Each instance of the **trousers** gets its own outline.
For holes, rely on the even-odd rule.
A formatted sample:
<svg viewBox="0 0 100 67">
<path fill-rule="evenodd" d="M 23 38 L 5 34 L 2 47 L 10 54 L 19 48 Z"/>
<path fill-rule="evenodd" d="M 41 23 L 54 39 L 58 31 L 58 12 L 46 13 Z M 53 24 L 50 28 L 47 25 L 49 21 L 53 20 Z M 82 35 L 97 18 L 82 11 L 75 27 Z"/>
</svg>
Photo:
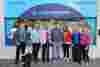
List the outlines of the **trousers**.
<svg viewBox="0 0 100 67">
<path fill-rule="evenodd" d="M 38 59 L 38 54 L 40 46 L 40 43 L 33 43 L 33 47 L 32 54 L 34 58 L 34 61 L 37 61 Z"/>
<path fill-rule="evenodd" d="M 43 44 L 42 49 L 43 49 L 42 52 L 42 60 L 43 62 L 47 60 L 47 56 L 48 52 L 47 43 L 45 44 Z"/>
<path fill-rule="evenodd" d="M 26 46 L 24 42 L 20 42 L 20 45 L 16 47 L 16 62 L 20 61 L 19 60 L 20 52 L 21 51 L 23 55 L 25 52 L 25 48 Z"/>
<path fill-rule="evenodd" d="M 63 49 L 62 44 L 64 43 L 60 42 L 53 42 L 52 53 L 52 58 L 55 58 L 53 59 L 60 57 L 58 58 L 63 58 Z"/>
</svg>

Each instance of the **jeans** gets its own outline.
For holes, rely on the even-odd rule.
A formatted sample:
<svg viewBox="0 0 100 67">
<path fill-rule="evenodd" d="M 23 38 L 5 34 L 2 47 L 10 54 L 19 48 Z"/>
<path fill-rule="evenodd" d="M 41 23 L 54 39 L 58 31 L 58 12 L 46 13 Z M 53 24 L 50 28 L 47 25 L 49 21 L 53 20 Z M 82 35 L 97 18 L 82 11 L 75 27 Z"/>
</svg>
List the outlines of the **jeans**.
<svg viewBox="0 0 100 67">
<path fill-rule="evenodd" d="M 23 55 L 25 53 L 25 49 L 26 45 L 24 42 L 20 42 L 20 45 L 16 47 L 16 62 L 19 61 L 20 51 L 20 49 Z"/>
</svg>

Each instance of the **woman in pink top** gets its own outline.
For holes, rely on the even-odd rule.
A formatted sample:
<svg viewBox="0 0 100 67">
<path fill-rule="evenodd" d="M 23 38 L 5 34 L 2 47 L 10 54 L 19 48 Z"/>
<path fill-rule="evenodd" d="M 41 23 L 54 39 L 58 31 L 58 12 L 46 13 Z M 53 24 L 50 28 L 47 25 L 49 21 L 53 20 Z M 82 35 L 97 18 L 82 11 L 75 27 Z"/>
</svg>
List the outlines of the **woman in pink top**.
<svg viewBox="0 0 100 67">
<path fill-rule="evenodd" d="M 88 27 L 84 27 L 83 30 L 82 34 L 81 32 L 80 41 L 80 47 L 81 45 L 80 49 L 81 47 L 81 52 L 82 58 L 84 61 L 84 62 L 88 64 L 89 62 L 89 55 L 88 57 L 89 46 L 92 42 L 92 40 L 90 32 Z"/>
<path fill-rule="evenodd" d="M 43 51 L 42 49 L 42 59 L 43 63 L 47 60 L 46 55 L 47 57 L 47 51 L 48 53 L 47 49 L 47 45 L 48 35 L 48 29 L 42 29 L 44 28 L 40 29 L 40 40 Z"/>
</svg>

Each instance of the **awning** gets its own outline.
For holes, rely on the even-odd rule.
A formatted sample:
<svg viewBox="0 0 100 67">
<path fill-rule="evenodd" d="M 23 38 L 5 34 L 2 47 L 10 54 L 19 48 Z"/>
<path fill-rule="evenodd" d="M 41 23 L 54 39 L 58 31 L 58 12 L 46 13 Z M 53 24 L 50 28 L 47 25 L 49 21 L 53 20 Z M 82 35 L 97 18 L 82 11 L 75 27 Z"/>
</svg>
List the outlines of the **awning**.
<svg viewBox="0 0 100 67">
<path fill-rule="evenodd" d="M 29 9 L 23 13 L 23 14 L 19 17 L 24 18 L 28 19 L 26 18 L 31 19 L 58 19 L 71 20 L 80 20 L 80 16 L 81 18 L 82 16 L 79 12 L 74 9 L 70 7 L 59 4 L 42 4 L 35 6 Z"/>
</svg>

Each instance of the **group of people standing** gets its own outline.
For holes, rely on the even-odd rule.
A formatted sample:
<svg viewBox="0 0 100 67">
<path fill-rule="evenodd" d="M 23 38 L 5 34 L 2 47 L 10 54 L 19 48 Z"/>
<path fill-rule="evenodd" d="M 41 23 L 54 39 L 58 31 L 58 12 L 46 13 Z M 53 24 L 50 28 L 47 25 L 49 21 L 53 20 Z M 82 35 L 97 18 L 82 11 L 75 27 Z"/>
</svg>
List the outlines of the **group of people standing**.
<svg viewBox="0 0 100 67">
<path fill-rule="evenodd" d="M 72 29 L 71 28 L 70 26 L 66 25 L 63 27 L 60 26 L 60 24 L 55 23 L 53 27 L 51 28 L 40 26 L 38 25 L 40 24 L 36 24 L 34 28 L 34 26 L 32 27 L 27 26 L 29 25 L 21 24 L 22 25 L 17 28 L 17 29 L 14 35 L 14 40 L 16 43 L 16 58 L 15 63 L 18 63 L 19 59 L 20 49 L 22 52 L 22 61 L 24 64 L 25 67 L 25 64 L 29 64 L 29 66 L 31 62 L 33 59 L 36 64 L 39 60 L 38 56 L 40 49 L 42 49 L 41 53 L 42 59 L 41 59 L 43 63 L 47 62 L 51 62 L 51 60 L 54 64 L 55 63 L 63 59 L 68 61 L 77 61 L 80 65 L 82 58 L 85 62 L 87 61 L 88 63 L 89 59 L 88 53 L 89 45 L 92 44 L 92 39 L 90 34 L 89 27 L 86 26 Z M 29 49 L 29 48 L 31 48 L 30 52 Z M 28 50 L 28 51 L 26 50 L 27 48 Z M 67 52 L 67 56 L 66 54 Z"/>
</svg>

